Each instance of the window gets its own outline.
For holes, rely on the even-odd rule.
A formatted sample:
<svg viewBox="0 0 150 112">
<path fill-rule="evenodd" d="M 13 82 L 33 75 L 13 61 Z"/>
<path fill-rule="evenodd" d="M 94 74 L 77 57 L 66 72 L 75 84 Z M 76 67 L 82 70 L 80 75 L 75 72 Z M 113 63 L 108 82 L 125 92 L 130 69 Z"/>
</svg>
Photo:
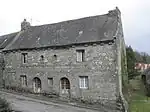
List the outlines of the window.
<svg viewBox="0 0 150 112">
<path fill-rule="evenodd" d="M 25 75 L 21 75 L 20 77 L 21 81 L 21 85 L 25 87 L 26 85 L 27 87 L 27 77 Z"/>
<path fill-rule="evenodd" d="M 44 61 L 44 56 L 42 54 L 40 57 L 40 61 Z"/>
<path fill-rule="evenodd" d="M 57 55 L 55 53 L 53 56 L 53 60 L 57 60 Z"/>
<path fill-rule="evenodd" d="M 88 76 L 80 76 L 79 79 L 79 85 L 81 89 L 87 89 L 88 87 Z"/>
<path fill-rule="evenodd" d="M 41 88 L 41 80 L 37 77 L 34 78 L 34 84 L 36 85 L 33 85 L 37 88 Z"/>
<path fill-rule="evenodd" d="M 84 56 L 85 50 L 77 50 L 77 61 L 79 62 L 83 62 L 84 60 Z"/>
<path fill-rule="evenodd" d="M 49 86 L 53 86 L 53 78 L 48 78 L 48 84 Z"/>
<path fill-rule="evenodd" d="M 23 63 L 27 63 L 27 53 L 22 53 L 22 59 Z"/>
</svg>

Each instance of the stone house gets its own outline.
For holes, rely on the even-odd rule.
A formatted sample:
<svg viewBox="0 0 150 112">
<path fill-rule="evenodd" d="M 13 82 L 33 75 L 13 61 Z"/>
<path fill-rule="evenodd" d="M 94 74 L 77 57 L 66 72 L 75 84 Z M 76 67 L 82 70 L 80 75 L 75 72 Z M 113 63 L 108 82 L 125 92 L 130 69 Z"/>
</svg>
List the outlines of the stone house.
<svg viewBox="0 0 150 112">
<path fill-rule="evenodd" d="M 150 67 L 150 64 L 140 63 L 136 63 L 135 65 L 135 69 L 139 71 L 139 72 L 143 72 L 148 68 Z"/>
<path fill-rule="evenodd" d="M 21 23 L 21 30 L 15 33 L 1 36 L 0 41 L 0 46 L 2 53 L 4 61 L 5 66 L 2 74 L 4 82 L 6 86 L 12 86 L 26 88 L 36 93 L 40 93 L 45 92 L 49 93 L 53 92 L 57 94 L 61 97 L 66 97 L 85 100 L 95 102 L 106 102 L 110 104 L 116 104 L 117 99 L 121 96 L 123 99 L 122 90 L 121 61 L 121 54 L 126 54 L 121 18 L 121 14 L 120 10 L 116 6 L 116 9 L 109 11 L 107 14 L 88 17 L 51 24 L 42 25 L 38 26 L 31 26 L 30 23 L 25 20 Z"/>
</svg>

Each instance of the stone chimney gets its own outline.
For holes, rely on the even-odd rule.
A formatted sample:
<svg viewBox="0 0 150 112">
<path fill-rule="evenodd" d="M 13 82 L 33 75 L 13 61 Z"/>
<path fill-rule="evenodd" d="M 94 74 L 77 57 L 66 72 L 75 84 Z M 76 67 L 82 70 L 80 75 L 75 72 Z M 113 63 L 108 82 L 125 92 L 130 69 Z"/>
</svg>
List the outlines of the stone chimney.
<svg viewBox="0 0 150 112">
<path fill-rule="evenodd" d="M 24 19 L 24 20 L 21 24 L 21 31 L 26 30 L 30 28 L 30 23 L 26 21 L 26 19 Z"/>
<path fill-rule="evenodd" d="M 117 6 L 114 10 L 110 10 L 108 14 L 110 16 L 120 16 L 121 14 L 121 13 L 118 7 Z"/>
</svg>

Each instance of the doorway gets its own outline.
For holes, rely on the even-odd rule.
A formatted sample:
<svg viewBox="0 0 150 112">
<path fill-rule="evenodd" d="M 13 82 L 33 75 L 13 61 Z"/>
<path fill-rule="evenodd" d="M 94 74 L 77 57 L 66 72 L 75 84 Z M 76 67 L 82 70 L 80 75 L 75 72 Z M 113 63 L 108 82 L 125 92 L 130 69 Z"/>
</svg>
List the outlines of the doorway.
<svg viewBox="0 0 150 112">
<path fill-rule="evenodd" d="M 33 80 L 33 89 L 34 93 L 40 93 L 41 91 L 41 80 L 37 77 L 36 76 Z"/>
<path fill-rule="evenodd" d="M 62 79 L 61 77 L 60 83 L 60 87 L 61 95 L 69 97 L 70 95 L 70 83 L 68 79 L 68 78 L 63 77 Z"/>
</svg>

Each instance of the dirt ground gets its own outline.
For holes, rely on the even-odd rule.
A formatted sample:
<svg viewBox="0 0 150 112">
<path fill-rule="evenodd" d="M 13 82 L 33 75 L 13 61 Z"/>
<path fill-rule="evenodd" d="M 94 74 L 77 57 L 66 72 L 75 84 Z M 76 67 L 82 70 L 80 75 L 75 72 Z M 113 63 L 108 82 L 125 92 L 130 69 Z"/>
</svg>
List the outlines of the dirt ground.
<svg viewBox="0 0 150 112">
<path fill-rule="evenodd" d="M 100 112 L 95 110 L 89 109 L 81 108 L 68 105 L 59 104 L 45 101 L 41 100 L 39 100 L 27 97 L 20 95 L 13 94 L 0 91 L 0 95 L 1 97 L 6 99 L 9 102 L 13 109 L 18 111 L 25 112 Z"/>
</svg>

